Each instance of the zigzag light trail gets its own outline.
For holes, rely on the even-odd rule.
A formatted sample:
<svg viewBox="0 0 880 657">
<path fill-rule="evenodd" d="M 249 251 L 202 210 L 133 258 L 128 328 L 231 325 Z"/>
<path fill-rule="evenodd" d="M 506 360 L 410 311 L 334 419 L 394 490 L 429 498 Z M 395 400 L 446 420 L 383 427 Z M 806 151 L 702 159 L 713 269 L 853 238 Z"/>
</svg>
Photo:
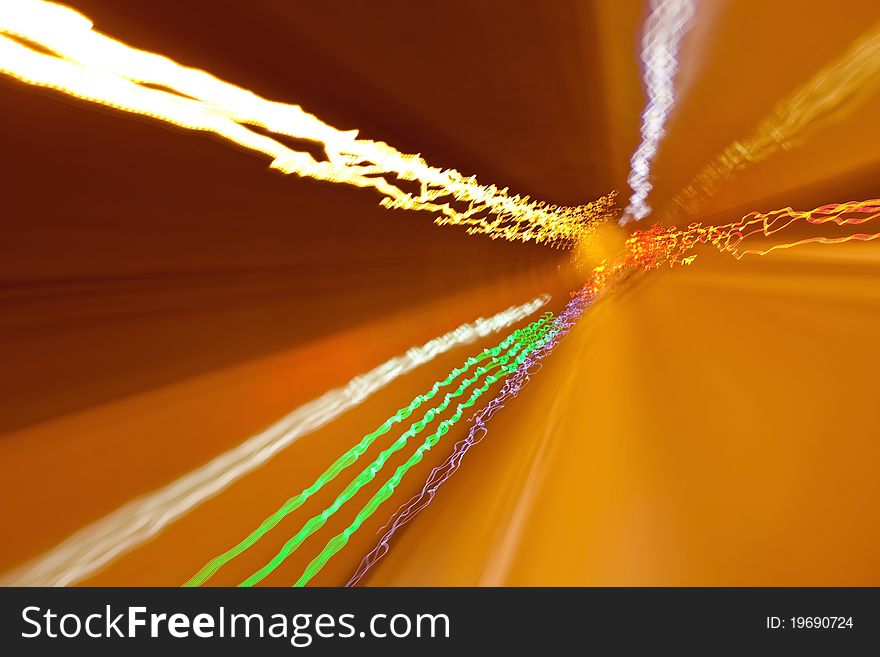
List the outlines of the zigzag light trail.
<svg viewBox="0 0 880 657">
<path fill-rule="evenodd" d="M 412 520 L 432 502 L 440 487 L 458 470 L 467 452 L 484 438 L 488 431 L 487 424 L 494 414 L 503 408 L 508 401 L 516 397 L 529 380 L 533 368 L 551 352 L 562 338 L 568 333 L 593 300 L 590 292 L 576 294 L 554 321 L 553 333 L 547 341 L 530 353 L 510 377 L 506 379 L 500 393 L 470 418 L 471 427 L 467 437 L 455 444 L 452 453 L 443 463 L 432 470 L 420 492 L 397 510 L 387 525 L 391 526 L 380 539 L 377 545 L 364 557 L 346 586 L 356 586 L 367 573 L 390 549 L 390 543 L 397 531 Z"/>
<path fill-rule="evenodd" d="M 295 586 L 305 586 L 327 562 L 334 555 L 346 545 L 351 536 L 393 493 L 408 470 L 422 460 L 424 453 L 432 448 L 451 426 L 461 419 L 465 409 L 472 407 L 480 396 L 487 391 L 493 383 L 522 367 L 532 353 L 546 345 L 558 335 L 560 329 L 555 322 L 549 330 L 544 330 L 534 343 L 523 349 L 521 354 L 513 360 L 511 364 L 502 367 L 500 373 L 488 376 L 483 386 L 477 388 L 466 402 L 459 404 L 455 413 L 452 417 L 441 422 L 436 432 L 427 437 L 424 442 L 405 463 L 401 465 L 357 515 L 352 523 L 341 533 L 330 540 L 321 552 L 306 568 L 302 576 L 296 581 Z"/>
<path fill-rule="evenodd" d="M 483 375 L 498 367 L 504 370 L 507 361 L 523 347 L 535 339 L 534 334 L 545 329 L 550 317 L 546 316 L 522 329 L 515 331 L 496 346 L 468 359 L 462 367 L 454 369 L 445 379 L 435 384 L 427 393 L 418 396 L 407 406 L 400 410 L 344 454 L 300 494 L 291 498 L 239 544 L 210 561 L 184 585 L 197 586 L 206 581 L 224 565 L 250 547 L 281 520 L 298 507 L 307 499 L 357 460 L 378 437 L 388 432 L 393 425 L 407 418 L 425 401 L 432 399 L 442 387 L 446 386 L 470 370 L 471 366 L 488 359 L 491 364 L 476 368 L 476 373 L 462 382 L 456 391 L 447 394 L 440 405 L 427 411 L 424 420 L 414 423 L 407 432 L 396 441 L 397 450 L 405 445 L 407 437 L 419 433 L 435 415 L 448 406 L 452 398 L 459 396 Z M 346 500 L 338 499 L 334 509 L 321 520 L 312 519 L 314 523 L 304 526 L 303 531 L 288 542 L 288 551 L 278 562 L 282 561 L 302 541 L 322 524 L 330 514 L 336 511 Z M 351 496 L 370 479 L 395 449 L 385 455 L 381 463 L 374 462 L 350 484 Z M 509 351 L 504 355 L 500 354 L 509 347 Z M 374 467 L 375 471 L 370 476 L 369 471 Z"/>
<path fill-rule="evenodd" d="M 704 225 L 696 222 L 685 228 L 671 227 L 666 229 L 659 223 L 646 232 L 636 231 L 627 242 L 630 253 L 646 267 L 656 267 L 665 264 L 690 264 L 696 256 L 687 254 L 698 244 L 710 244 L 739 260 L 746 255 L 766 255 L 774 251 L 811 243 L 826 244 L 835 244 L 853 241 L 869 241 L 880 238 L 880 233 L 857 233 L 836 237 L 812 236 L 790 241 L 781 241 L 766 248 L 746 248 L 747 239 L 758 237 L 768 239 L 803 221 L 811 225 L 833 224 L 837 226 L 861 225 L 880 218 L 880 198 L 824 205 L 808 211 L 796 211 L 789 207 L 765 213 L 755 212 L 746 215 L 739 221 L 720 226 Z"/>
<path fill-rule="evenodd" d="M 303 436 L 317 430 L 370 397 L 393 381 L 457 347 L 498 332 L 530 316 L 549 302 L 550 296 L 545 294 L 518 306 L 513 306 L 486 319 L 479 318 L 390 359 L 371 370 L 353 378 L 344 386 L 333 390 L 301 406 L 267 429 L 164 487 L 130 502 L 103 518 L 87 526 L 44 555 L 5 575 L 0 584 L 8 586 L 66 586 L 80 581 L 161 532 L 169 525 L 247 474 L 253 471 Z"/>
<path fill-rule="evenodd" d="M 651 210 L 646 201 L 652 186 L 650 179 L 650 166 L 665 132 L 664 127 L 675 103 L 674 79 L 678 68 L 678 52 L 681 39 L 687 31 L 694 13 L 694 0 L 651 0 L 650 13 L 646 21 L 642 43 L 641 59 L 644 65 L 644 77 L 648 103 L 642 115 L 641 142 L 631 159 L 631 171 L 628 182 L 633 191 L 628 205 L 621 220 L 622 225 L 633 219 L 639 221 L 649 214 Z"/>
<path fill-rule="evenodd" d="M 418 155 L 402 153 L 385 143 L 359 138 L 357 130 L 340 131 L 294 105 L 270 101 L 200 70 L 183 66 L 167 58 L 134 48 L 98 33 L 87 18 L 63 6 L 41 0 L 5 0 L 0 6 L 0 72 L 31 85 L 49 88 L 83 100 L 162 121 L 187 130 L 208 132 L 249 150 L 261 153 L 271 158 L 271 167 L 284 173 L 376 190 L 384 207 L 432 212 L 437 224 L 463 225 L 471 234 L 569 247 L 589 224 L 613 215 L 614 192 L 583 206 L 563 207 L 510 194 L 508 189 L 479 183 L 475 177 L 429 165 Z M 276 134 L 312 142 L 322 150 L 326 159 L 317 159 L 308 152 L 295 150 L 248 127 L 255 126 Z M 48 54 L 32 48 L 33 44 L 54 54 Z M 405 190 L 415 186 L 419 192 Z"/>
<path fill-rule="evenodd" d="M 372 190 L 382 207 L 431 213 L 438 225 L 460 225 L 469 233 L 565 248 L 584 241 L 602 221 L 616 216 L 613 193 L 582 206 L 562 207 L 523 197 L 458 172 L 430 165 L 420 155 L 403 153 L 383 142 L 360 138 L 358 130 L 339 130 L 296 105 L 273 101 L 202 71 L 133 47 L 97 32 L 89 19 L 63 6 L 41 0 L 0 0 L 0 73 L 23 83 L 190 131 L 209 134 L 267 158 L 274 169 L 286 174 Z M 347 483 L 331 505 L 305 522 L 274 557 L 241 583 L 247 587 L 263 580 L 379 475 L 394 455 L 410 447 L 410 439 L 428 434 L 386 479 L 343 531 L 329 539 L 294 584 L 306 585 L 399 488 L 403 477 L 498 383 L 497 395 L 473 415 L 468 437 L 454 444 L 451 455 L 430 474 L 420 493 L 399 508 L 376 546 L 361 562 L 348 584 L 356 585 L 388 550 L 396 532 L 433 501 L 440 487 L 457 471 L 469 450 L 487 435 L 487 422 L 526 386 L 537 364 L 547 357 L 592 303 L 633 273 L 693 263 L 701 247 L 710 246 L 738 260 L 804 245 L 877 240 L 880 234 L 864 226 L 880 218 L 880 199 L 823 205 L 807 212 L 788 209 L 752 213 L 725 225 L 654 226 L 631 233 L 620 252 L 600 263 L 557 318 L 547 315 L 469 359 L 393 415 L 336 460 L 311 485 L 287 501 L 238 544 L 206 564 L 186 585 L 198 586 L 243 553 L 368 452 L 378 439 L 399 428 L 402 434 Z M 303 435 L 321 427 L 406 372 L 457 346 L 519 322 L 548 301 L 540 298 L 488 320 L 480 320 L 413 349 L 305 405 L 269 429 L 160 490 L 132 502 L 82 530 L 49 553 L 6 577 L 13 584 L 68 584 L 81 580 L 156 534 L 197 505 L 256 468 Z M 797 143 L 807 131 L 855 106 L 875 90 L 880 69 L 880 25 L 875 25 L 838 58 L 778 104 L 750 136 L 732 143 L 679 193 L 672 205 L 693 212 L 718 186 L 741 170 Z M 647 105 L 642 115 L 641 142 L 632 158 L 629 182 L 633 192 L 621 223 L 648 216 L 653 164 L 674 104 L 679 48 L 694 14 L 695 0 L 652 0 L 641 46 Z M 403 422 L 436 398 L 434 404 L 404 430 Z M 299 150 L 283 137 L 310 142 L 310 149 Z"/>
<path fill-rule="evenodd" d="M 420 492 L 398 508 L 386 525 L 387 529 L 373 549 L 364 556 L 346 586 L 356 586 L 391 549 L 391 542 L 399 529 L 410 522 L 433 501 L 439 489 L 460 467 L 466 453 L 488 433 L 487 422 L 510 400 L 516 397 L 530 378 L 531 368 L 547 356 L 593 302 L 607 290 L 637 270 L 652 270 L 664 265 L 689 265 L 695 260 L 696 254 L 687 255 L 698 245 L 710 244 L 739 260 L 746 255 L 766 255 L 778 249 L 785 249 L 808 243 L 830 244 L 851 241 L 865 241 L 880 238 L 880 233 L 862 233 L 836 238 L 816 236 L 779 244 L 763 249 L 741 249 L 742 242 L 751 237 L 769 238 L 802 220 L 814 224 L 859 225 L 880 218 L 880 199 L 826 205 L 805 212 L 786 208 L 766 213 L 751 213 L 740 220 L 724 226 L 705 226 L 695 224 L 683 229 L 675 227 L 663 228 L 659 223 L 647 231 L 636 231 L 627 239 L 625 247 L 612 264 L 602 263 L 595 267 L 588 281 L 555 320 L 554 328 L 557 332 L 544 344 L 532 352 L 511 377 L 507 379 L 497 396 L 471 418 L 472 425 L 467 437 L 454 445 L 452 452 L 442 464 L 432 470 Z M 354 525 L 330 541 L 325 551 L 328 555 L 322 560 L 316 559 L 297 584 L 304 584 L 337 551 L 342 548 Z"/>
<path fill-rule="evenodd" d="M 743 241 L 753 237 L 769 239 L 801 221 L 813 224 L 860 225 L 880 217 L 880 199 L 827 205 L 807 211 L 797 211 L 787 208 L 767 213 L 752 213 L 735 222 L 721 226 L 692 225 L 685 228 L 653 226 L 650 230 L 635 230 L 626 241 L 624 249 L 610 262 L 604 261 L 594 268 L 588 280 L 559 317 L 550 324 L 547 316 L 520 331 L 533 332 L 518 342 L 503 356 L 497 356 L 520 332 L 513 333 L 495 349 L 496 362 L 478 369 L 476 374 L 463 382 L 456 391 L 447 394 L 442 404 L 431 410 L 357 476 L 325 511 L 309 520 L 295 536 L 288 540 L 276 556 L 242 583 L 245 587 L 256 584 L 269 574 L 375 476 L 392 454 L 405 446 L 407 438 L 419 433 L 435 415 L 448 406 L 452 398 L 460 396 L 484 374 L 488 374 L 483 385 L 475 389 L 469 399 L 458 407 L 452 418 L 443 422 L 379 490 L 343 532 L 330 540 L 295 584 L 304 585 L 346 544 L 350 536 L 391 496 L 404 475 L 437 441 L 492 384 L 511 374 L 496 397 L 475 415 L 473 427 L 467 439 L 459 442 L 446 462 L 434 471 L 423 488 L 423 493 L 409 502 L 392 518 L 390 530 L 364 560 L 352 579 L 355 584 L 387 550 L 389 541 L 398 528 L 410 520 L 432 499 L 437 490 L 456 470 L 490 417 L 509 399 L 516 395 L 528 379 L 529 368 L 549 354 L 560 339 L 594 300 L 636 271 L 657 269 L 662 266 L 690 265 L 696 256 L 692 251 L 699 245 L 712 245 L 738 259 L 747 254 L 759 255 L 809 242 L 825 243 L 876 238 L 880 235 L 859 234 L 835 238 L 817 236 L 774 245 L 767 249 L 741 249 Z M 241 543 L 208 563 L 187 585 L 200 585 L 226 563 L 252 545 L 314 491 L 306 488 L 299 496 L 292 498 Z M 323 486 L 367 449 L 355 446 L 338 460 L 314 485 Z M 458 375 L 455 370 L 442 384 L 449 384 Z M 481 355 L 468 360 L 473 364 L 483 359 Z M 426 397 L 433 396 L 438 388 L 436 384 Z"/>
</svg>

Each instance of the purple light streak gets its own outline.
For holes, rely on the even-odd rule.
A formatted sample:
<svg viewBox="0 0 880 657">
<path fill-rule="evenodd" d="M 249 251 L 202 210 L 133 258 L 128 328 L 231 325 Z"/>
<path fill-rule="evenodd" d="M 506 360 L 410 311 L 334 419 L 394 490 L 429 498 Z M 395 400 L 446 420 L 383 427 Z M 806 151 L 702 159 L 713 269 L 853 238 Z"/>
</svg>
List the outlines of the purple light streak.
<svg viewBox="0 0 880 657">
<path fill-rule="evenodd" d="M 487 424 L 494 414 L 505 406 L 506 402 L 514 398 L 530 380 L 533 368 L 554 349 L 557 344 L 571 329 L 595 298 L 584 289 L 574 295 L 554 322 L 554 334 L 545 344 L 533 351 L 513 374 L 507 378 L 497 396 L 469 419 L 472 424 L 467 437 L 455 443 L 452 454 L 439 466 L 435 467 L 428 477 L 421 492 L 400 507 L 382 529 L 388 528 L 377 544 L 362 560 L 346 587 L 356 586 L 373 566 L 389 552 L 391 539 L 398 530 L 409 522 L 432 502 L 438 490 L 459 468 L 466 453 L 485 438 L 488 432 Z"/>
</svg>

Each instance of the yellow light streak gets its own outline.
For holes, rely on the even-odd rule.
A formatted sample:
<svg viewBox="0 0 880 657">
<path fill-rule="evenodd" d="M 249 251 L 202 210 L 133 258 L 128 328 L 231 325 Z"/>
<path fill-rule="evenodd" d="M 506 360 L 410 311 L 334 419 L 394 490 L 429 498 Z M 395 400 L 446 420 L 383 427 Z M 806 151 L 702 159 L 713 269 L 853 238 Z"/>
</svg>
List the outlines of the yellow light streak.
<svg viewBox="0 0 880 657">
<path fill-rule="evenodd" d="M 466 226 L 468 232 L 498 238 L 566 246 L 573 244 L 587 226 L 614 214 L 614 191 L 587 205 L 563 207 L 511 194 L 508 189 L 479 183 L 475 177 L 429 165 L 420 155 L 402 153 L 386 143 L 358 138 L 358 130 L 338 130 L 296 105 L 271 101 L 200 70 L 183 66 L 166 57 L 134 48 L 97 32 L 88 18 L 66 7 L 41 0 L 4 0 L 0 5 L 0 72 L 26 83 L 52 89 L 89 102 L 156 119 L 188 130 L 209 132 L 249 150 L 271 157 L 271 167 L 287 174 L 373 189 L 380 193 L 382 207 L 424 211 L 436 214 L 435 223 Z M 323 150 L 324 160 L 294 149 L 252 128 L 316 143 Z"/>
<path fill-rule="evenodd" d="M 869 199 L 821 206 L 812 210 L 798 211 L 789 207 L 764 213 L 753 212 L 730 224 L 717 226 L 694 223 L 684 228 L 673 227 L 665 228 L 658 223 L 646 231 L 636 231 L 627 239 L 625 252 L 628 262 L 650 269 L 663 265 L 690 264 L 697 255 L 686 255 L 700 244 L 711 244 L 721 252 L 728 253 L 738 260 L 747 255 L 766 255 L 772 252 L 811 243 L 836 244 L 853 241 L 871 241 L 880 238 L 880 232 L 872 233 L 863 232 L 837 236 L 812 235 L 783 242 L 781 233 L 802 221 L 814 226 L 829 224 L 839 226 L 858 226 L 880 219 L 880 199 Z M 762 248 L 748 248 L 750 238 L 780 240 Z"/>
<path fill-rule="evenodd" d="M 880 232 L 862 232 L 836 236 L 814 235 L 785 241 L 784 230 L 792 231 L 801 221 L 815 227 L 830 223 L 839 226 L 859 226 L 880 219 L 880 198 L 829 204 L 810 210 L 798 211 L 788 207 L 764 213 L 752 212 L 737 221 L 718 226 L 693 223 L 683 228 L 675 226 L 665 227 L 658 222 L 645 230 L 635 230 L 625 239 L 624 246 L 613 256 L 604 257 L 593 267 L 589 255 L 584 256 L 586 245 L 578 244 L 573 261 L 583 271 L 589 270 L 587 282 L 579 293 L 597 297 L 610 288 L 612 283 L 619 281 L 640 270 L 653 270 L 664 266 L 691 265 L 698 255 L 692 251 L 703 245 L 711 245 L 739 260 L 748 255 L 764 256 L 773 252 L 812 243 L 821 244 L 838 244 L 853 241 L 871 241 L 880 238 Z M 748 248 L 753 243 L 759 244 L 762 248 Z M 584 240 L 593 240 L 595 236 L 587 236 Z"/>
<path fill-rule="evenodd" d="M 700 210 L 721 184 L 752 164 L 765 160 L 781 150 L 790 150 L 802 139 L 810 128 L 814 129 L 824 122 L 833 121 L 865 100 L 880 84 L 880 24 L 879 22 L 857 40 L 839 57 L 820 70 L 806 83 L 777 104 L 750 136 L 732 143 L 689 182 L 671 201 L 671 213 L 683 212 L 692 214 Z"/>
</svg>

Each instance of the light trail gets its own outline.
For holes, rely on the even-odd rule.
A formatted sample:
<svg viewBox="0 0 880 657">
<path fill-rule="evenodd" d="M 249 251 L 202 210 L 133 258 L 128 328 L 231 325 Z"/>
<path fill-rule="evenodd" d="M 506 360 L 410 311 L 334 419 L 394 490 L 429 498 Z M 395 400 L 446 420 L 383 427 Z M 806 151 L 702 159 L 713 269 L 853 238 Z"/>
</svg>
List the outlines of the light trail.
<svg viewBox="0 0 880 657">
<path fill-rule="evenodd" d="M 166 527 L 262 464 L 303 436 L 315 431 L 361 403 L 396 379 L 456 347 L 468 344 L 514 325 L 534 313 L 549 302 L 551 296 L 544 294 L 524 304 L 513 306 L 486 319 L 479 318 L 392 358 L 371 370 L 351 379 L 345 386 L 331 390 L 298 408 L 269 428 L 164 487 L 130 502 L 103 518 L 85 527 L 47 553 L 4 575 L 0 580 L 1 586 L 67 586 L 82 580 L 158 534 Z"/>
<path fill-rule="evenodd" d="M 583 206 L 563 207 L 511 194 L 507 188 L 481 184 L 472 176 L 465 176 L 455 170 L 433 167 L 418 155 L 401 153 L 386 143 L 358 138 L 358 130 L 338 130 L 296 105 L 270 101 L 200 70 L 186 67 L 160 55 L 139 50 L 94 31 L 90 20 L 67 7 L 41 0 L 4 0 L 0 5 L 0 72 L 26 83 L 52 89 L 82 100 L 162 121 L 187 130 L 208 132 L 271 159 L 271 167 L 287 174 L 377 190 L 383 207 L 433 212 L 436 223 L 462 225 L 470 233 L 499 238 L 567 246 L 575 241 L 586 226 L 613 215 L 614 192 Z M 310 141 L 323 152 L 323 159 L 292 148 L 251 128 L 258 127 L 273 134 Z"/>
<path fill-rule="evenodd" d="M 299 587 L 304 586 L 320 571 L 330 558 L 345 546 L 350 538 L 360 527 L 393 493 L 408 470 L 420 462 L 427 451 L 431 449 L 450 428 L 463 417 L 465 409 L 472 407 L 480 396 L 486 392 L 494 383 L 515 371 L 525 362 L 533 352 L 546 344 L 558 333 L 555 322 L 549 330 L 545 327 L 537 332 L 532 343 L 522 349 L 519 355 L 513 354 L 514 360 L 508 364 L 504 362 L 498 373 L 487 376 L 484 384 L 474 390 L 468 400 L 458 405 L 454 414 L 440 423 L 437 430 L 426 439 L 404 463 L 397 468 L 393 476 L 389 478 L 360 511 L 348 527 L 329 541 L 321 552 L 309 563 L 301 577 L 293 585 Z M 386 457 L 404 445 L 393 445 L 362 473 L 367 482 L 375 476 L 376 464 L 382 465 Z M 259 581 L 255 575 L 244 583 L 249 584 Z M 274 564 L 278 557 L 269 564 Z"/>
<path fill-rule="evenodd" d="M 47 554 L 6 574 L 0 581 L 0 585 L 54 586 L 71 584 L 81 580 L 157 534 L 169 524 L 254 469 L 300 437 L 324 425 L 403 374 L 460 344 L 464 344 L 513 324 L 547 303 L 546 295 L 521 306 L 511 308 L 487 320 L 477 320 L 395 358 L 298 409 L 269 429 L 165 487 L 125 505 L 111 514 L 79 531 Z M 584 292 L 594 296 L 609 287 L 609 282 L 638 269 L 654 269 L 664 265 L 691 264 L 696 256 L 693 249 L 702 244 L 710 244 L 738 259 L 747 255 L 762 255 L 808 243 L 824 244 L 879 239 L 880 232 L 864 232 L 838 237 L 814 236 L 773 244 L 765 248 L 746 248 L 748 238 L 779 238 L 784 230 L 801 222 L 811 225 L 859 226 L 880 218 L 880 199 L 824 205 L 810 211 L 797 211 L 787 208 L 767 213 L 752 213 L 735 222 L 722 226 L 696 224 L 683 228 L 656 225 L 645 231 L 634 231 L 618 256 L 595 267 Z"/>
<path fill-rule="evenodd" d="M 613 195 L 586 206 L 560 208 L 510 194 L 449 169 L 433 168 L 418 156 L 400 153 L 386 144 L 357 138 L 357 131 L 339 131 L 295 106 L 267 100 L 196 69 L 186 68 L 166 58 L 133 48 L 95 32 L 89 20 L 59 5 L 35 0 L 4 0 L 0 8 L 0 71 L 25 83 L 50 88 L 86 101 L 149 117 L 190 130 L 208 132 L 271 158 L 271 166 L 286 173 L 372 189 L 380 193 L 382 206 L 433 212 L 439 224 L 459 224 L 492 237 L 561 245 L 579 239 L 587 228 L 612 212 Z M 76 582 L 152 536 L 194 506 L 215 494 L 308 431 L 314 430 L 362 400 L 354 393 L 340 401 L 336 390 L 302 408 L 271 429 L 153 495 L 135 501 L 70 538 L 44 560 L 25 569 L 29 578 L 37 567 L 54 585 Z M 880 233 L 858 233 L 838 237 L 812 236 L 759 248 L 746 248 L 749 237 L 775 238 L 794 223 L 860 225 L 880 217 L 880 200 L 827 205 L 804 212 L 787 209 L 747 215 L 741 221 L 721 226 L 656 227 L 632 234 L 621 259 L 598 266 L 582 294 L 591 299 L 623 272 L 694 262 L 694 247 L 708 243 L 736 258 L 766 254 L 804 244 L 875 240 Z M 705 189 L 742 168 L 792 144 L 809 127 L 851 104 L 874 80 L 880 67 L 880 30 L 875 28 L 798 92 L 781 103 L 753 136 L 720 156 L 721 165 L 712 169 Z M 693 11 L 689 9 L 669 34 L 649 21 L 643 45 L 655 49 L 645 60 L 649 104 L 643 116 L 643 142 L 635 154 L 630 182 L 634 191 L 627 213 L 637 220 L 649 213 L 650 169 L 671 105 L 676 61 L 656 53 L 675 53 Z M 344 544 L 353 531 L 393 493 L 402 476 L 452 426 L 445 421 L 378 492 L 344 533 L 333 538 L 296 583 L 305 584 Z M 513 380 L 531 360 L 533 364 L 555 338 L 543 338 L 476 371 L 486 382 L 457 407 L 453 422 L 515 364 Z M 292 148 L 251 128 L 314 142 L 323 152 L 323 158 Z M 521 389 L 512 383 L 498 405 Z M 675 2 L 655 0 L 656 13 Z M 458 464 L 473 442 L 457 453 Z M 387 385 L 380 378 L 364 387 Z M 421 190 L 407 191 L 409 182 Z"/>
<path fill-rule="evenodd" d="M 648 270 L 663 265 L 690 264 L 697 255 L 689 253 L 699 244 L 709 244 L 739 260 L 747 255 L 766 255 L 774 251 L 811 243 L 834 244 L 852 241 L 869 241 L 880 238 L 880 233 L 857 233 L 835 237 L 813 236 L 775 243 L 765 248 L 748 248 L 748 239 L 756 237 L 782 239 L 779 233 L 801 222 L 816 226 L 827 224 L 839 226 L 858 226 L 880 218 L 880 198 L 820 206 L 808 211 L 796 211 L 789 207 L 765 213 L 754 212 L 733 223 L 717 226 L 695 223 L 683 228 L 673 227 L 665 228 L 659 223 L 647 231 L 635 231 L 626 242 L 632 260 Z"/>
<path fill-rule="evenodd" d="M 487 423 L 508 401 L 517 396 L 530 377 L 532 367 L 546 357 L 592 303 L 601 295 L 635 271 L 656 269 L 661 266 L 690 265 L 696 257 L 692 252 L 696 246 L 710 244 L 740 260 L 744 255 L 766 255 L 778 249 L 785 249 L 808 243 L 830 244 L 851 241 L 865 241 L 880 238 L 880 233 L 860 233 L 834 238 L 814 236 L 757 249 L 742 248 L 744 241 L 754 237 L 768 239 L 801 221 L 813 224 L 860 225 L 880 218 L 880 199 L 825 205 L 806 212 L 785 208 L 765 213 L 754 212 L 735 222 L 722 226 L 706 226 L 696 224 L 683 228 L 655 225 L 646 231 L 634 231 L 612 263 L 602 262 L 594 268 L 587 282 L 555 320 L 554 328 L 556 332 L 545 344 L 534 350 L 505 383 L 498 395 L 471 418 L 472 425 L 467 437 L 455 444 L 451 455 L 439 466 L 432 470 L 420 492 L 398 508 L 384 528 L 388 528 L 371 551 L 365 555 L 346 585 L 355 587 L 390 550 L 392 540 L 398 530 L 410 522 L 433 501 L 439 489 L 459 468 L 467 452 L 488 433 Z M 358 526 L 354 525 L 330 541 L 323 561 L 317 559 L 298 583 L 305 583 L 332 555 L 342 547 L 350 534 Z"/>
<path fill-rule="evenodd" d="M 695 176 L 672 200 L 670 217 L 679 212 L 691 214 L 698 212 L 723 183 L 751 165 L 767 159 L 778 152 L 793 149 L 805 135 L 807 131 L 834 120 L 863 102 L 880 86 L 880 24 L 879 22 L 857 40 L 839 57 L 824 67 L 802 86 L 778 103 L 749 136 L 733 142 Z"/>
<path fill-rule="evenodd" d="M 678 66 L 678 55 L 680 42 L 687 31 L 694 13 L 695 0 L 650 0 L 650 13 L 646 21 L 642 41 L 641 57 L 644 67 L 644 80 L 648 101 L 642 116 L 641 136 L 642 140 L 631 159 L 631 169 L 628 182 L 633 191 L 620 223 L 624 224 L 631 220 L 641 220 L 651 212 L 647 197 L 652 188 L 650 177 L 650 165 L 657 152 L 659 144 L 665 134 L 665 125 L 675 103 L 675 90 L 674 81 Z"/>
<path fill-rule="evenodd" d="M 377 438 L 387 433 L 396 424 L 407 418 L 426 401 L 435 397 L 441 388 L 447 386 L 464 374 L 474 365 L 488 359 L 490 364 L 476 369 L 476 374 L 464 380 L 456 391 L 445 395 L 444 402 L 437 407 L 428 410 L 424 416 L 428 419 L 410 426 L 410 432 L 419 433 L 433 416 L 448 405 L 451 397 L 459 395 L 481 376 L 493 368 L 503 364 L 509 356 L 499 355 L 509 346 L 514 353 L 530 338 L 530 334 L 548 321 L 546 317 L 510 334 L 498 345 L 467 359 L 461 367 L 453 369 L 444 380 L 436 382 L 428 392 L 415 397 L 410 404 L 400 409 L 376 429 L 363 437 L 360 441 L 341 456 L 308 487 L 295 496 L 290 498 L 276 511 L 267 518 L 241 542 L 208 562 L 202 569 L 186 582 L 184 586 L 199 586 L 212 576 L 224 565 L 253 545 L 284 518 L 300 506 L 310 497 L 362 456 Z M 303 540 L 315 530 L 308 524 L 302 531 L 306 533 L 300 538 L 299 534 L 288 542 L 288 554 Z M 337 500 L 338 505 L 324 517 L 320 524 L 345 502 Z M 403 445 L 409 432 L 403 436 Z"/>
<path fill-rule="evenodd" d="M 367 573 L 390 549 L 390 543 L 397 531 L 412 520 L 432 502 L 439 489 L 459 468 L 467 452 L 484 438 L 488 432 L 487 424 L 493 415 L 519 394 L 522 389 L 530 380 L 532 369 L 551 353 L 558 343 L 571 329 L 592 302 L 593 297 L 589 289 L 585 289 L 583 294 L 576 294 L 554 321 L 552 336 L 543 344 L 530 353 L 510 377 L 506 379 L 500 392 L 489 403 L 470 418 L 471 427 L 467 436 L 454 445 L 452 453 L 443 463 L 432 470 L 420 492 L 399 508 L 386 525 L 390 527 L 379 540 L 378 544 L 364 557 L 346 586 L 356 586 Z"/>
</svg>

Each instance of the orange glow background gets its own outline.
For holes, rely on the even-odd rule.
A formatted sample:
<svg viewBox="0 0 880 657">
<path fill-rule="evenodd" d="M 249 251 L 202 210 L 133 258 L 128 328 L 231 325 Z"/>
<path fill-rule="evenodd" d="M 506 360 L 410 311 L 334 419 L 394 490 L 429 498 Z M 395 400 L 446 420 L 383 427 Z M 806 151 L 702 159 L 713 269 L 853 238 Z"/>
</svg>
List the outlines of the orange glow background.
<svg viewBox="0 0 880 657">
<path fill-rule="evenodd" d="M 556 312 L 582 279 L 566 252 L 481 238 L 432 225 L 428 216 L 382 210 L 371 193 L 269 173 L 263 160 L 207 138 L 110 112 L 1 79 L 0 136 L 4 238 L 0 241 L 0 501 L 4 518 L 0 573 L 35 557 L 132 498 L 168 483 L 273 423 L 294 408 L 416 344 L 549 291 Z M 871 346 L 880 327 L 880 243 L 804 247 L 740 261 L 705 249 L 692 266 L 642 275 L 591 310 L 519 396 L 491 421 L 488 435 L 365 582 L 372 585 L 878 585 L 880 529 L 876 386 L 880 357 Z M 644 101 L 638 55 L 643 2 L 446 2 L 441 11 L 403 0 L 337 5 L 258 0 L 245 3 L 71 0 L 103 33 L 201 68 L 271 98 L 295 102 L 329 122 L 530 196 L 564 204 L 585 203 L 615 188 L 628 197 L 626 178 Z M 685 40 L 678 105 L 655 163 L 651 201 L 659 216 L 678 190 L 731 141 L 748 135 L 773 106 L 880 20 L 880 5 L 874 2 L 719 1 L 699 3 L 697 23 Z M 242 537 L 358 439 L 497 335 L 424 365 L 286 451 L 82 583 L 90 585 L 177 585 Z M 754 165 L 720 188 L 699 219 L 727 223 L 750 211 L 880 197 L 880 135 L 875 96 L 816 128 L 797 147 Z M 343 585 L 393 510 L 415 492 L 467 427 L 459 425 L 311 583 Z M 234 585 L 273 555 L 288 536 L 339 493 L 341 480 L 326 488 L 210 582 Z M 286 586 L 350 517 L 339 513 L 264 583 Z M 376 491 L 377 480 L 350 503 L 358 507 Z"/>
</svg>

